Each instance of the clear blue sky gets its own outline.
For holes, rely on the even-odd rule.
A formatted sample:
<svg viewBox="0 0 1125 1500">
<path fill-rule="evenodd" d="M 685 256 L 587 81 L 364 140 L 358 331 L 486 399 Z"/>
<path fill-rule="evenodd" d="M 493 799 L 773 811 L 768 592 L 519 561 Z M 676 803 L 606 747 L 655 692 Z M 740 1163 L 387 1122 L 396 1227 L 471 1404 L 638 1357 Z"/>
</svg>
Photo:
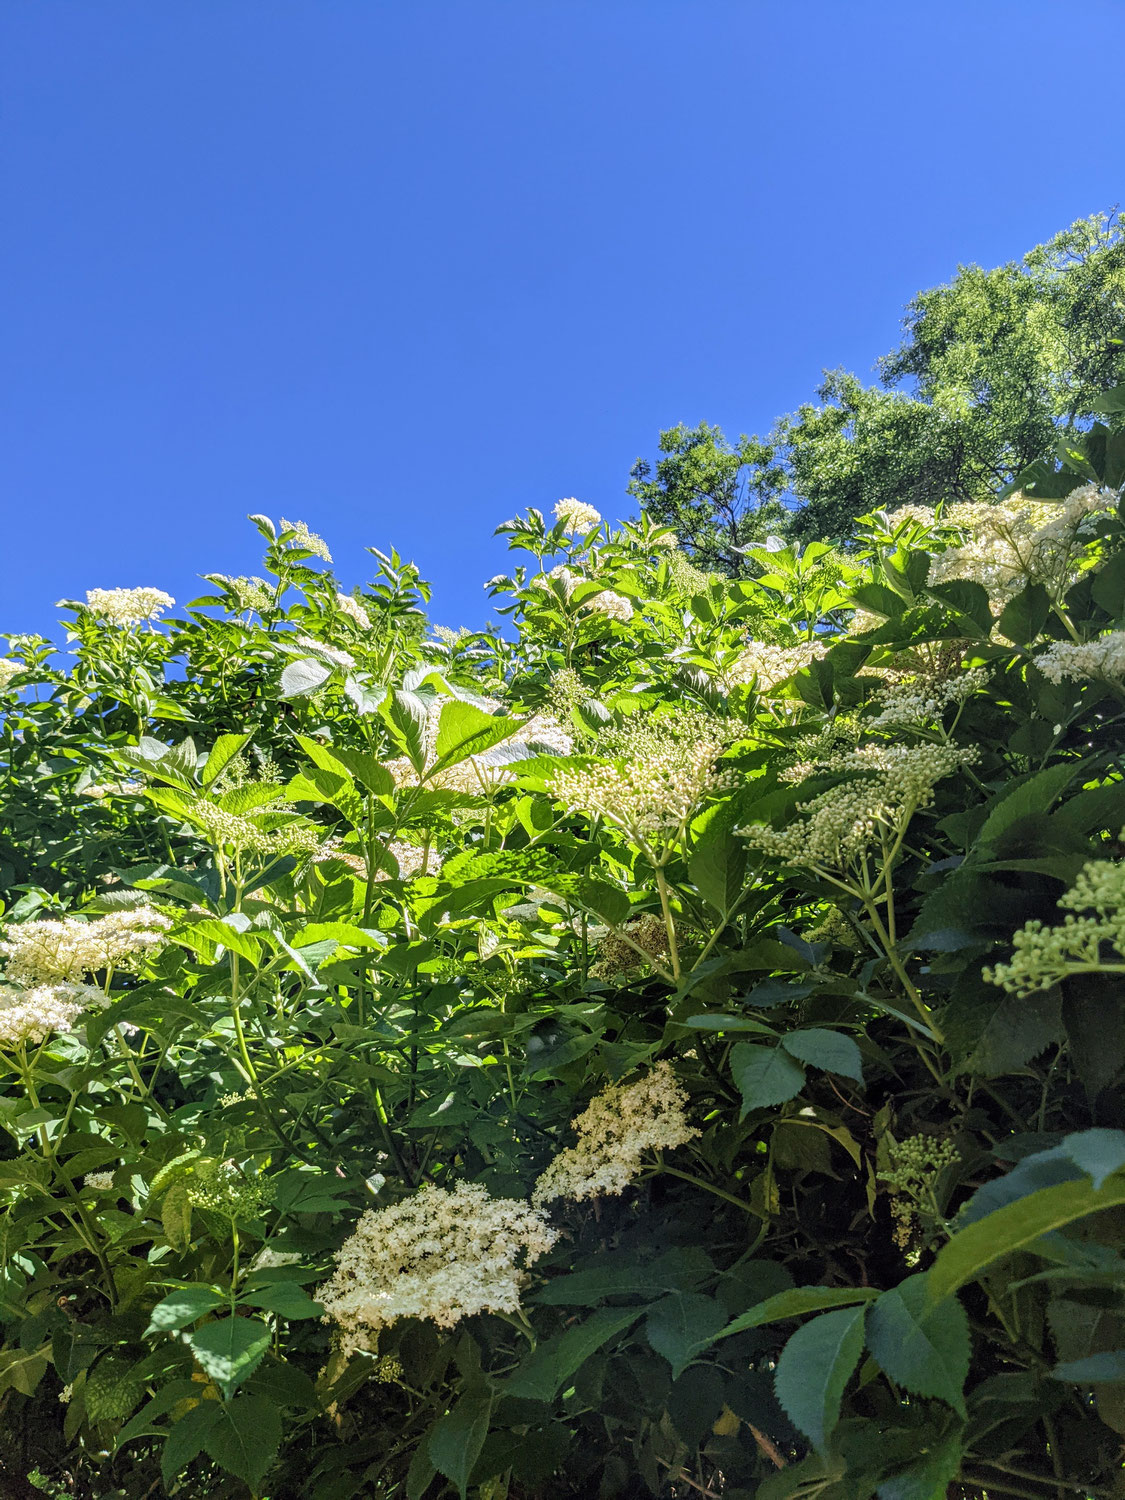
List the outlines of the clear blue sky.
<svg viewBox="0 0 1125 1500">
<path fill-rule="evenodd" d="M 483 581 L 507 562 L 492 526 L 522 508 L 573 494 L 616 517 L 628 515 L 627 469 L 667 425 L 704 420 L 757 432 L 814 391 L 822 366 L 864 372 L 895 342 L 904 301 L 963 262 L 1014 258 L 1072 220 L 1125 198 L 1125 141 L 1113 63 L 1125 54 L 1125 6 L 1118 0 L 818 0 L 8 0 L 0 9 L 0 443 L 4 550 L 0 628 L 53 630 L 53 600 L 96 586 L 156 585 L 187 601 L 201 571 L 255 572 L 260 545 L 246 512 L 300 517 L 328 538 L 348 584 L 369 576 L 363 545 L 396 546 L 435 581 L 434 620 L 456 626 L 484 621 Z"/>
</svg>

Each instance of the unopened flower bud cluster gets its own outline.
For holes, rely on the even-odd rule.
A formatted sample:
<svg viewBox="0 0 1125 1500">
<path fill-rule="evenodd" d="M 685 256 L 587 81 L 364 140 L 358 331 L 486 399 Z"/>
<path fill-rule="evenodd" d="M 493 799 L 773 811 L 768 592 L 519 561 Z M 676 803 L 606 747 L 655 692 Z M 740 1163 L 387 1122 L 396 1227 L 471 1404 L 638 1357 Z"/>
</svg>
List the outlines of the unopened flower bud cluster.
<svg viewBox="0 0 1125 1500">
<path fill-rule="evenodd" d="M 743 831 L 752 846 L 787 864 L 805 867 L 844 868 L 866 851 L 882 831 L 897 830 L 919 809 L 930 804 L 937 782 L 977 758 L 975 747 L 923 744 L 911 746 L 893 745 L 869 745 L 798 768 L 808 775 L 817 772 L 848 774 L 852 777 L 797 807 L 802 816 L 780 830 L 758 824 Z"/>
<path fill-rule="evenodd" d="M 1072 887 L 1056 903 L 1066 914 L 1062 923 L 1049 928 L 1036 918 L 1013 934 L 1013 952 L 1010 961 L 984 969 L 984 979 L 1022 997 L 1046 988 L 1075 972 L 1125 971 L 1125 862 L 1093 861 L 1086 864 Z"/>
</svg>

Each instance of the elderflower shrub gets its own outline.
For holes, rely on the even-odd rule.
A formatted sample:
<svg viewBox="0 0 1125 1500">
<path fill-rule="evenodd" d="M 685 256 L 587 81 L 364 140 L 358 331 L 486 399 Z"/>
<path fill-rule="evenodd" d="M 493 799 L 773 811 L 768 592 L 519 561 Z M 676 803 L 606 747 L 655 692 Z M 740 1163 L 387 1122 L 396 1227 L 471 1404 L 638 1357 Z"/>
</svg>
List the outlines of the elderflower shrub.
<svg viewBox="0 0 1125 1500">
<path fill-rule="evenodd" d="M 1115 1213 L 1090 1213 L 1015 1248 L 991 1207 L 1060 1181 L 1068 1204 L 1101 1208 L 1122 1189 L 1111 1103 L 1125 1081 L 1125 1045 L 1112 1022 L 1125 980 L 1119 940 L 1122 729 L 1112 698 L 1037 669 L 1083 641 L 1109 654 L 1124 528 L 1099 489 L 1044 505 L 1028 526 L 1051 590 L 1009 595 L 1014 644 L 977 588 L 929 586 L 930 557 L 973 540 L 940 511 L 883 517 L 847 556 L 819 544 L 754 549 L 762 579 L 705 576 L 648 521 L 567 531 L 536 511 L 503 527 L 513 566 L 490 586 L 503 628 L 430 633 L 424 579 L 391 550 L 361 591 L 311 532 L 253 517 L 265 545 L 259 579 L 224 579 L 187 616 L 121 635 L 78 607 L 69 659 L 30 637 L 12 646 L 26 669 L 1 704 L 0 1203 L 0 1444 L 84 1492 L 332 1496 L 376 1487 L 385 1499 L 607 1494 L 630 1484 L 750 1494 L 827 1481 L 847 1495 L 1001 1488 L 994 1458 L 1049 1490 L 1060 1466 L 1109 1493 L 1119 1446 L 1112 1400 L 1088 1401 L 1073 1362 L 1105 1354 L 1089 1331 L 1124 1246 Z M 989 1293 L 953 1288 L 927 1313 L 947 1243 Z M 840 1429 L 822 1401 L 825 1346 L 839 1351 Z M 588 604 L 602 594 L 626 601 L 615 619 Z M 1113 445 L 1094 434 L 1095 469 Z"/>
<path fill-rule="evenodd" d="M 6 692 L 15 678 L 25 670 L 23 663 L 16 659 L 10 658 L 0 658 L 0 693 Z"/>
<path fill-rule="evenodd" d="M 646 1152 L 676 1149 L 701 1133 L 688 1123 L 685 1112 L 688 1097 L 667 1063 L 659 1063 L 646 1077 L 631 1085 L 610 1085 L 572 1123 L 579 1142 L 558 1154 L 536 1183 L 531 1200 L 536 1207 L 562 1199 L 578 1201 L 605 1195 L 618 1195 L 642 1173 Z"/>
<path fill-rule="evenodd" d="M 518 1313 L 524 1269 L 547 1253 L 558 1237 L 542 1213 L 517 1200 L 492 1198 L 480 1184 L 460 1183 L 451 1190 L 428 1184 L 400 1204 L 366 1213 L 337 1255 L 335 1271 L 317 1294 L 329 1318 L 338 1325 L 345 1349 L 367 1348 L 379 1331 L 406 1317 L 430 1320 L 442 1328 L 453 1328 L 463 1319 L 482 1312 Z"/>
</svg>

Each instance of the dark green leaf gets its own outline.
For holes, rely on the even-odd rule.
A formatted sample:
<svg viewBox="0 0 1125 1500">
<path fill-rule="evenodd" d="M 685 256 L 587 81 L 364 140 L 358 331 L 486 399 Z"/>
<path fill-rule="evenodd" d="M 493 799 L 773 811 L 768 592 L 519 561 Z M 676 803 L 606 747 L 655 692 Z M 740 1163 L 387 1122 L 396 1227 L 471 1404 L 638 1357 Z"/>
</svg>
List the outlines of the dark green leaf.
<svg viewBox="0 0 1125 1500">
<path fill-rule="evenodd" d="M 428 1455 L 436 1470 L 446 1476 L 456 1487 L 463 1500 L 467 1492 L 469 1478 L 487 1436 L 493 1401 L 489 1395 L 471 1392 L 464 1395 L 452 1410 L 438 1420 L 431 1430 L 426 1447 Z"/>
<path fill-rule="evenodd" d="M 224 1469 L 242 1479 L 256 1495 L 259 1491 L 262 1480 L 276 1457 L 281 1442 L 282 1430 L 280 1413 L 274 1403 L 262 1394 L 242 1393 L 224 1406 L 222 1420 L 211 1425 L 206 1436 L 205 1447 L 210 1457 Z"/>
<path fill-rule="evenodd" d="M 211 1312 L 226 1301 L 226 1297 L 211 1286 L 196 1284 L 175 1290 L 159 1302 L 152 1310 L 146 1336 L 156 1331 L 172 1331 L 177 1330 Z"/>
<path fill-rule="evenodd" d="M 189 1337 L 188 1341 L 201 1368 L 220 1388 L 226 1398 L 252 1373 L 269 1347 L 271 1336 L 269 1327 L 255 1318 L 228 1317 L 197 1328 Z"/>
<path fill-rule="evenodd" d="M 774 1048 L 748 1043 L 740 1043 L 731 1052 L 731 1072 L 742 1094 L 742 1116 L 754 1109 L 766 1108 L 786 1102 L 800 1092 L 805 1083 L 806 1077 L 803 1067 L 779 1047 Z"/>
<path fill-rule="evenodd" d="M 838 1420 L 843 1392 L 859 1360 L 863 1347 L 864 1308 L 860 1307 L 825 1313 L 806 1324 L 789 1339 L 780 1355 L 774 1376 L 775 1389 L 779 1402 L 795 1426 L 808 1437 L 818 1452 L 824 1453 Z"/>
<path fill-rule="evenodd" d="M 960 1302 L 950 1297 L 937 1306 L 927 1300 L 927 1276 L 915 1275 L 882 1294 L 868 1312 L 866 1344 L 887 1375 L 897 1384 L 916 1395 L 941 1399 L 965 1416 L 963 1389 L 969 1366 L 970 1342 L 968 1321 Z"/>
<path fill-rule="evenodd" d="M 809 1065 L 863 1082 L 861 1053 L 855 1042 L 843 1033 L 820 1028 L 810 1028 L 786 1034 L 781 1043 L 787 1052 Z"/>
<path fill-rule="evenodd" d="M 650 1307 L 645 1329 L 646 1337 L 651 1347 L 666 1358 L 672 1367 L 673 1379 L 677 1379 L 696 1355 L 710 1345 L 726 1321 L 724 1309 L 715 1299 L 696 1293 L 676 1292 Z"/>
<path fill-rule="evenodd" d="M 542 1401 L 551 1401 L 564 1383 L 570 1379 L 589 1356 L 638 1319 L 642 1310 L 635 1309 L 608 1309 L 595 1313 L 584 1322 L 541 1344 L 528 1355 L 504 1383 L 504 1394 Z"/>
</svg>

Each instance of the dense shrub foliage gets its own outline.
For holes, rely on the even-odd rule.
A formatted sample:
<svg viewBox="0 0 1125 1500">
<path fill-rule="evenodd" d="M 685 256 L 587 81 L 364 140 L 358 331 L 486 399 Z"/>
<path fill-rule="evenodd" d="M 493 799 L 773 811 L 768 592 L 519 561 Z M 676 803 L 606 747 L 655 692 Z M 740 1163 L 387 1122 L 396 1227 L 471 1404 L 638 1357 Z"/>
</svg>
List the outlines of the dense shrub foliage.
<svg viewBox="0 0 1125 1500">
<path fill-rule="evenodd" d="M 759 1496 L 759 1500 L 1123 1495 L 1125 1071 L 1125 779 L 1125 526 L 1118 503 L 1125 444 L 1098 428 L 1024 492 L 992 503 L 871 514 L 846 550 L 766 543 L 754 582 L 706 576 L 649 520 L 613 533 L 577 501 L 504 524 L 515 570 L 490 582 L 503 631 L 426 633 L 424 583 L 392 553 L 369 585 L 344 593 L 322 540 L 300 524 L 254 517 L 267 545 L 260 579 L 217 576 L 180 618 L 157 590 L 106 590 L 70 607 L 71 661 L 19 636 L 1 666 L 3 722 L 0 1249 L 0 1488 L 14 1496 L 363 1497 Z"/>
</svg>

